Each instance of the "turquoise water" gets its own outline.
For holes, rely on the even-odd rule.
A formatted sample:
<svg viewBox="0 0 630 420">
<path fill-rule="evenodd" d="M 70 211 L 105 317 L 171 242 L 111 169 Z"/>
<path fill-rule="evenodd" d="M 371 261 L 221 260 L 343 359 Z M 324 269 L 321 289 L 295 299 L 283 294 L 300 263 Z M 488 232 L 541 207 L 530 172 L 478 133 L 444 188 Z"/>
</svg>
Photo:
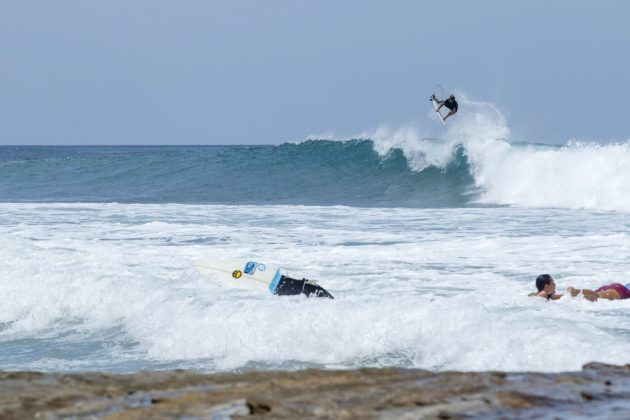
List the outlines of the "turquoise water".
<svg viewBox="0 0 630 420">
<path fill-rule="evenodd" d="M 0 147 L 0 201 L 164 203 L 276 204 L 375 206 L 442 207 L 466 205 L 468 198 L 463 194 L 471 188 L 472 180 L 461 147 L 453 149 L 454 159 L 444 168 L 430 167 L 420 172 L 412 171 L 400 149 L 393 150 L 385 156 L 379 156 L 370 140 L 356 140 L 344 142 L 319 141 L 271 146 L 157 147 Z"/>
</svg>

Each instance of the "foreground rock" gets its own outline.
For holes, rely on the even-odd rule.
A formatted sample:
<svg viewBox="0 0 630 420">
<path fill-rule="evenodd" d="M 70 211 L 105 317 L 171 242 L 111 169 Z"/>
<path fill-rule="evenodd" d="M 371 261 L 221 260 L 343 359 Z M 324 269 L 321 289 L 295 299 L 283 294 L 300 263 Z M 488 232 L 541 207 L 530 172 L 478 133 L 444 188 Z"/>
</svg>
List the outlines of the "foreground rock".
<svg viewBox="0 0 630 420">
<path fill-rule="evenodd" d="M 552 374 L 538 373 L 487 373 L 435 372 L 399 369 L 364 369 L 352 371 L 332 371 L 310 370 L 294 372 L 256 372 L 232 374 L 203 374 L 185 371 L 144 372 L 127 375 L 101 373 L 59 374 L 24 372 L 0 372 L 0 418 L 28 418 L 99 417 L 130 419 L 185 417 L 190 418 L 239 418 L 253 416 L 272 418 L 389 418 L 394 419 L 488 417 L 524 418 L 593 416 L 599 418 L 630 418 L 630 365 L 620 367 L 589 363 L 581 372 Z"/>
</svg>

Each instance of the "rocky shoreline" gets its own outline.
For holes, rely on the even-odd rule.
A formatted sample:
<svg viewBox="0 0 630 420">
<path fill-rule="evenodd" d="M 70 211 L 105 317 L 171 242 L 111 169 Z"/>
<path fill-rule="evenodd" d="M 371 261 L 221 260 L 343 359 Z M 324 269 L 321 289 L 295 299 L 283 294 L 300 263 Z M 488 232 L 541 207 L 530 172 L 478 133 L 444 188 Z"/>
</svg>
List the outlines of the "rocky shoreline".
<svg viewBox="0 0 630 420">
<path fill-rule="evenodd" d="M 630 365 L 616 366 L 592 363 L 585 366 L 582 371 L 562 373 L 444 372 L 390 368 L 343 371 L 309 370 L 290 372 L 258 372 L 209 374 L 181 370 L 142 372 L 133 374 L 79 373 L 0 372 L 0 418 L 104 418 L 119 419 L 172 418 L 213 418 L 220 419 L 250 417 L 280 418 L 433 419 L 466 418 L 565 418 L 569 417 L 630 418 Z"/>
</svg>

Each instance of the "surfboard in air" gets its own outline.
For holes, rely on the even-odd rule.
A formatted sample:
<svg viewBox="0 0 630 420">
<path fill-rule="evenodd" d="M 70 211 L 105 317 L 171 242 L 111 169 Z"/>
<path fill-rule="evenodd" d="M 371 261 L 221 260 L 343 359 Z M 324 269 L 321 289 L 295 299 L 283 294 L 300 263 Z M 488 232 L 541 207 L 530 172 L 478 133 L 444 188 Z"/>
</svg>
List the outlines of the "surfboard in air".
<svg viewBox="0 0 630 420">
<path fill-rule="evenodd" d="M 439 118 L 444 125 L 446 126 L 447 124 L 442 115 L 441 111 L 438 111 L 439 105 L 436 100 L 435 95 L 432 95 L 430 99 L 433 104 L 435 110 L 439 117 Z"/>
</svg>

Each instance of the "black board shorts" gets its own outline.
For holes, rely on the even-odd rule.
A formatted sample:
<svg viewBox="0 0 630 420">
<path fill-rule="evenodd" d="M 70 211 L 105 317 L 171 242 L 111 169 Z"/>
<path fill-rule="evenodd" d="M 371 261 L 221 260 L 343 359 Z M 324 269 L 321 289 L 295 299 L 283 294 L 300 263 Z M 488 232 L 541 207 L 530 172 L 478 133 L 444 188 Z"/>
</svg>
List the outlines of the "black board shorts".
<svg viewBox="0 0 630 420">
<path fill-rule="evenodd" d="M 448 100 L 444 102 L 444 106 L 450 110 L 458 111 L 458 105 L 456 101 L 448 101 Z"/>
</svg>

